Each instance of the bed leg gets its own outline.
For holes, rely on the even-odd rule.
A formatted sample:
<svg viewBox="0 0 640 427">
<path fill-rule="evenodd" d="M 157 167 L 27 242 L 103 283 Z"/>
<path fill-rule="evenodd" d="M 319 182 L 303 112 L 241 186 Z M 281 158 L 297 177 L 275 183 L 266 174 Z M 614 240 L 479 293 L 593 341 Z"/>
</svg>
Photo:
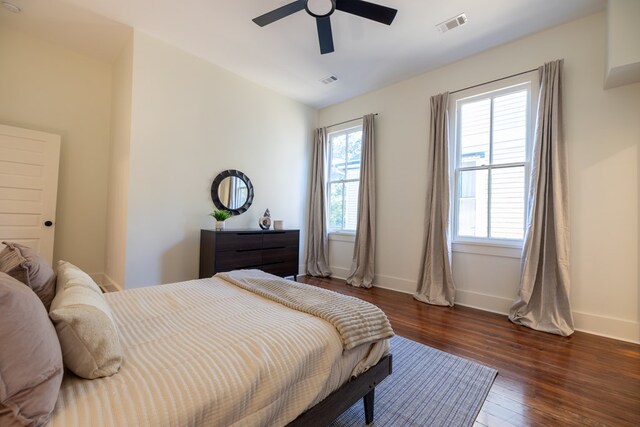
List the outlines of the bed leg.
<svg viewBox="0 0 640 427">
<path fill-rule="evenodd" d="M 373 422 L 374 414 L 374 406 L 375 388 L 368 393 L 364 396 L 363 401 L 364 403 L 365 421 L 367 425 Z"/>
</svg>

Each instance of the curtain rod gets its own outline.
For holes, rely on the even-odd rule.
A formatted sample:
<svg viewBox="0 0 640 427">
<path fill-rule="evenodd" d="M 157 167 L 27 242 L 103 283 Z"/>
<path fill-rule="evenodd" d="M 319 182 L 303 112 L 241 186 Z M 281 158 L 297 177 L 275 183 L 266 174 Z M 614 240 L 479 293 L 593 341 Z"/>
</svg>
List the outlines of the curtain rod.
<svg viewBox="0 0 640 427">
<path fill-rule="evenodd" d="M 536 68 L 534 69 L 528 70 L 500 78 L 482 83 L 481 83 L 460 89 L 459 89 L 448 93 L 451 94 L 457 93 L 459 92 L 478 87 L 484 85 L 496 82 L 503 80 L 521 75 L 539 70 Z"/>
<path fill-rule="evenodd" d="M 363 119 L 361 118 L 363 117 L 358 117 L 353 119 L 352 119 L 337 123 L 331 125 L 325 126 L 326 128 L 338 126 L 339 125 L 348 123 L 354 121 Z M 377 117 L 378 113 L 373 113 L 375 117 L 376 115 Z"/>
</svg>

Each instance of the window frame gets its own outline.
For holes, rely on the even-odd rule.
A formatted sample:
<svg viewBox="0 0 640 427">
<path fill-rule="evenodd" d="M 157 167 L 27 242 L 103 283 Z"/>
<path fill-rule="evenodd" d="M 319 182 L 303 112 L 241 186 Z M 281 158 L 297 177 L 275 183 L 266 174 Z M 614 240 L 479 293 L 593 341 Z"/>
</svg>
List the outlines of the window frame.
<svg viewBox="0 0 640 427">
<path fill-rule="evenodd" d="M 330 197 L 330 192 L 331 184 L 336 183 L 340 183 L 344 184 L 352 182 L 360 182 L 360 176 L 356 179 L 346 179 L 346 169 L 345 172 L 345 179 L 331 181 L 331 168 L 333 151 L 332 142 L 332 136 L 343 134 L 346 136 L 350 133 L 363 129 L 363 125 L 361 121 L 359 124 L 346 124 L 339 127 L 335 127 L 335 130 L 327 131 L 327 160 L 325 189 L 325 193 L 327 196 L 326 213 L 327 229 L 330 239 L 335 240 L 337 239 L 333 238 L 342 235 L 348 238 L 351 236 L 355 236 L 356 230 L 331 228 L 330 219 L 330 212 L 331 208 Z M 344 205 L 347 199 L 343 197 L 343 225 L 344 223 Z M 362 161 L 362 157 L 360 157 L 360 166 Z M 348 136 L 345 140 L 348 141 Z"/>
<path fill-rule="evenodd" d="M 493 238 L 489 237 L 491 229 L 491 185 L 488 189 L 488 196 L 487 237 L 462 236 L 458 235 L 459 215 L 459 187 L 460 173 L 464 171 L 487 170 L 490 177 L 491 170 L 520 166 L 524 166 L 525 183 L 524 194 L 524 233 L 528 219 L 529 192 L 533 141 L 538 87 L 537 72 L 533 71 L 522 75 L 483 85 L 458 92 L 450 97 L 448 111 L 453 113 L 453 120 L 449 120 L 449 138 L 450 188 L 450 231 L 453 252 L 475 253 L 519 258 L 524 241 L 524 234 L 523 239 L 515 239 Z M 460 160 L 460 113 L 463 103 L 489 98 L 493 98 L 522 90 L 527 88 L 527 117 L 525 151 L 525 158 L 523 162 L 516 162 L 500 164 L 493 164 L 493 119 L 490 125 L 490 150 L 491 162 L 485 166 L 458 167 Z M 493 100 L 491 113 L 493 117 Z"/>
</svg>

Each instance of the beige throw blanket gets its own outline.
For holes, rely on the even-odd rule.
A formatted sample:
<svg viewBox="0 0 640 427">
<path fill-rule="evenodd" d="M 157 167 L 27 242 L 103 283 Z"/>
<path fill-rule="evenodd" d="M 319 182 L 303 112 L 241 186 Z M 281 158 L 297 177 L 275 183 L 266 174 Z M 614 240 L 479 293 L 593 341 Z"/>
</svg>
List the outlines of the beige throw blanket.
<svg viewBox="0 0 640 427">
<path fill-rule="evenodd" d="M 285 306 L 320 318 L 332 324 L 340 334 L 345 350 L 352 349 L 362 344 L 370 343 L 392 337 L 394 333 L 384 312 L 374 305 L 359 299 L 316 287 L 291 281 L 257 270 L 239 270 L 226 273 L 219 273 L 215 276 L 250 292 L 279 303 Z"/>
</svg>

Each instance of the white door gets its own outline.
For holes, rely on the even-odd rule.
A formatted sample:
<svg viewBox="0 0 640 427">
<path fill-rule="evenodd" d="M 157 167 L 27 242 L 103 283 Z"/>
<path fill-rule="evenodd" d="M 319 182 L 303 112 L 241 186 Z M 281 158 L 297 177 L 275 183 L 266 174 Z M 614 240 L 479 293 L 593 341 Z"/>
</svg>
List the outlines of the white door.
<svg viewBox="0 0 640 427">
<path fill-rule="evenodd" d="M 54 233 L 60 146 L 60 135 L 7 126 L 0 124 L 0 242 L 5 240 L 20 243 L 35 249 L 51 263 L 53 258 Z M 0 250 L 5 246 L 0 243 Z"/>
</svg>

